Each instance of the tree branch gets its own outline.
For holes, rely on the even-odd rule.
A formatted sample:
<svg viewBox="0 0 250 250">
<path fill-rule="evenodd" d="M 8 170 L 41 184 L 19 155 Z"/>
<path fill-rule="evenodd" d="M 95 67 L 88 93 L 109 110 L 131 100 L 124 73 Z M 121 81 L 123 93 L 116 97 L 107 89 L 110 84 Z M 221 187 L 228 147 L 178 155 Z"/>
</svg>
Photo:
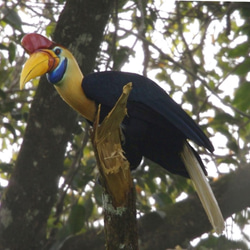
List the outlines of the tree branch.
<svg viewBox="0 0 250 250">
<path fill-rule="evenodd" d="M 146 214 L 138 220 L 139 236 L 139 242 L 142 242 L 139 246 L 140 250 L 152 250 L 150 249 L 164 250 L 167 248 L 173 248 L 178 245 L 185 247 L 185 243 L 212 229 L 211 225 L 208 220 L 206 215 L 196 194 L 194 194 L 185 200 L 170 206 L 165 210 L 160 212 L 154 212 Z M 241 211 L 250 206 L 250 198 L 248 191 L 250 188 L 250 167 L 246 165 L 246 167 L 226 175 L 215 182 L 211 186 L 221 208 L 224 218 L 228 218 L 235 213 Z M 103 234 L 97 234 L 101 231 L 97 228 L 94 240 L 89 237 L 88 232 L 83 235 L 74 237 L 69 239 L 71 248 L 73 250 L 80 249 L 80 246 L 91 246 L 91 249 L 96 250 L 103 249 L 99 247 L 96 248 L 100 242 L 103 242 Z M 60 250 L 66 250 L 69 243 L 67 240 Z M 76 243 L 79 248 L 75 248 Z M 91 232 L 92 236 L 94 233 L 92 230 Z M 97 245 L 94 244 L 96 240 Z"/>
</svg>

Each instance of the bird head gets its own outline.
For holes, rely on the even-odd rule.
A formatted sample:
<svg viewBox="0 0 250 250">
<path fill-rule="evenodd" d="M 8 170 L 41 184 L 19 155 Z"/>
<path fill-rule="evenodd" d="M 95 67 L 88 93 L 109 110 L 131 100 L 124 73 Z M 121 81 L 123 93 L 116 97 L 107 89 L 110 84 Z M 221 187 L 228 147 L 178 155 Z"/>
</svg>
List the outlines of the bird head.
<svg viewBox="0 0 250 250">
<path fill-rule="evenodd" d="M 86 118 L 92 121 L 94 118 L 96 108 L 94 102 L 89 100 L 86 96 L 81 86 L 83 78 L 83 75 L 74 57 L 71 52 L 62 46 L 55 43 L 43 36 L 35 33 L 24 35 L 22 41 L 22 45 L 25 50 L 30 56 L 26 62 L 21 73 L 20 86 L 22 90 L 27 82 L 36 77 L 46 74 L 48 81 L 53 84 L 60 95 L 69 105 L 80 113 Z"/>
<path fill-rule="evenodd" d="M 22 45 L 25 50 L 30 56 L 30 57 L 25 64 L 21 74 L 20 84 L 20 88 L 23 89 L 26 83 L 32 79 L 39 76 L 46 74 L 49 82 L 55 85 L 59 85 L 67 74 L 67 71 L 71 71 L 73 73 L 68 67 L 73 67 L 80 71 L 76 62 L 72 54 L 65 48 L 51 41 L 45 37 L 41 35 L 33 33 L 25 36 L 22 40 Z M 69 59 L 71 62 L 68 64 Z"/>
</svg>

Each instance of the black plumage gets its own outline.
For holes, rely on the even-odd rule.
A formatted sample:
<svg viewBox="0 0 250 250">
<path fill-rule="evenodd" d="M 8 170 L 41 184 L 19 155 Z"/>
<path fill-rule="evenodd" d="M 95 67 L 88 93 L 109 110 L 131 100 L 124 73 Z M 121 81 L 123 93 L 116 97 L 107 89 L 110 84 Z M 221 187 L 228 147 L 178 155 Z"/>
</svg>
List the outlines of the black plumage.
<svg viewBox="0 0 250 250">
<path fill-rule="evenodd" d="M 210 151 L 213 151 L 213 146 L 209 140 L 200 128 L 182 108 L 170 98 L 168 94 L 153 81 L 145 77 L 133 73 L 109 71 L 94 73 L 85 76 L 82 82 L 82 87 L 87 97 L 95 101 L 97 105 L 101 103 L 101 120 L 105 117 L 115 104 L 122 92 L 123 86 L 132 81 L 133 87 L 127 102 L 128 116 L 123 120 L 122 129 L 125 139 L 123 143 L 123 147 L 125 154 L 131 165 L 132 169 L 136 168 L 140 162 L 143 156 L 157 163 L 170 172 L 184 176 L 189 177 L 185 166 L 180 155 L 183 149 L 183 145 L 186 140 L 190 139 L 198 145 L 206 148 Z M 192 149 L 204 172 L 206 174 L 204 166 L 198 154 Z"/>
</svg>

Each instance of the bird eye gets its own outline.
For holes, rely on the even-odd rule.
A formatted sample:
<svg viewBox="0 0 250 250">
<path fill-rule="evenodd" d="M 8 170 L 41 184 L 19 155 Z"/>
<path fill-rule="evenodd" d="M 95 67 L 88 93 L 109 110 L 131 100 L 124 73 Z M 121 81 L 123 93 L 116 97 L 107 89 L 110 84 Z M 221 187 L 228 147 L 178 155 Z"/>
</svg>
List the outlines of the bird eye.
<svg viewBox="0 0 250 250">
<path fill-rule="evenodd" d="M 61 53 L 61 49 L 59 48 L 55 48 L 55 50 L 54 51 L 56 55 L 59 55 Z"/>
</svg>

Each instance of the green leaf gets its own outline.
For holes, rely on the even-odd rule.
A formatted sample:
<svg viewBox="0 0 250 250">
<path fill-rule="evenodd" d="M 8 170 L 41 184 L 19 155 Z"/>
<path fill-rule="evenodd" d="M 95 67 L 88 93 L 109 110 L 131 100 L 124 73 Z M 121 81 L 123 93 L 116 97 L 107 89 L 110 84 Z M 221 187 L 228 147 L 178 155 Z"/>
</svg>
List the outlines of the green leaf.
<svg viewBox="0 0 250 250">
<path fill-rule="evenodd" d="M 0 96 L 2 99 L 6 99 L 6 93 L 2 90 L 0 88 Z M 0 72 L 1 72 L 1 71 L 0 70 Z"/>
<path fill-rule="evenodd" d="M 239 152 L 239 146 L 238 145 L 235 141 L 231 140 L 227 142 L 227 147 L 231 150 L 237 153 Z"/>
<path fill-rule="evenodd" d="M 18 14 L 17 13 L 14 9 L 12 9 L 5 7 L 6 8 L 2 9 L 2 13 L 4 14 L 3 20 L 14 28 L 20 30 L 18 31 L 22 31 L 22 26 L 21 28 L 22 22 L 22 21 Z"/>
<path fill-rule="evenodd" d="M 13 164 L 7 163 L 0 163 L 0 168 L 1 172 L 7 173 L 11 173 L 13 169 Z M 0 177 L 3 178 L 3 176 Z"/>
<path fill-rule="evenodd" d="M 51 23 L 46 26 L 46 31 L 45 29 L 46 33 L 46 37 L 47 35 L 49 37 L 52 33 L 53 35 L 53 33 L 55 29 L 56 23 L 54 22 L 49 22 Z"/>
<path fill-rule="evenodd" d="M 233 49 L 229 50 L 228 53 L 228 57 L 235 58 L 243 56 L 245 57 L 246 56 L 249 49 L 249 43 L 247 40 L 247 42 L 240 44 Z"/>
<path fill-rule="evenodd" d="M 94 195 L 96 203 L 98 206 L 102 206 L 103 204 L 102 193 L 103 195 L 103 190 L 100 185 L 96 185 L 93 190 Z"/>
<path fill-rule="evenodd" d="M 7 102 L 9 103 L 4 103 L 1 105 L 0 106 L 0 110 L 2 113 L 11 112 L 14 108 L 16 104 L 14 101 L 14 100 L 12 101 Z"/>
<path fill-rule="evenodd" d="M 0 44 L 0 50 L 8 50 L 8 47 L 3 44 Z"/>
<path fill-rule="evenodd" d="M 248 73 L 250 69 L 250 58 L 247 58 L 243 61 L 245 62 L 243 62 L 237 66 L 234 72 L 235 74 L 240 75 L 244 75 Z"/>
<path fill-rule="evenodd" d="M 233 240 L 228 239 L 224 236 L 216 237 L 212 235 L 205 239 L 202 239 L 195 249 L 200 250 L 211 249 L 215 250 L 224 249 L 239 249 L 244 250 L 248 249 L 247 245 L 244 241 L 236 240 L 235 241 Z"/>
<path fill-rule="evenodd" d="M 70 213 L 68 221 L 69 228 L 71 233 L 74 234 L 78 232 L 83 228 L 85 215 L 85 209 L 83 205 L 81 205 L 77 204 L 73 206 Z"/>
<path fill-rule="evenodd" d="M 3 123 L 3 126 L 13 134 L 14 138 L 15 141 L 17 138 L 16 132 L 14 127 L 9 123 Z"/>
<path fill-rule="evenodd" d="M 15 47 L 14 43 L 10 43 L 9 48 L 9 62 L 11 63 L 15 60 L 16 50 L 16 45 Z"/>
<path fill-rule="evenodd" d="M 228 123 L 229 124 L 235 124 L 237 121 L 237 119 L 236 119 L 232 116 L 231 115 L 226 113 L 220 112 L 219 114 L 218 112 L 212 122 L 212 124 L 217 124 L 219 125 Z"/>
<path fill-rule="evenodd" d="M 233 101 L 233 105 L 237 107 L 239 109 L 243 111 L 245 111 L 249 110 L 250 106 L 249 98 L 250 94 L 250 82 L 246 82 L 242 84 L 241 84 L 237 90 L 236 89 L 235 96 Z"/>
<path fill-rule="evenodd" d="M 129 57 L 131 53 L 131 49 L 127 46 L 120 46 L 119 50 L 118 48 L 115 55 L 114 56 L 114 69 L 119 70 L 123 66 L 125 62 L 127 62 Z"/>
<path fill-rule="evenodd" d="M 148 189 L 149 187 L 150 192 L 152 193 L 156 192 L 156 184 L 153 180 L 152 178 L 148 178 L 147 180 L 147 184 L 146 182 Z"/>
<path fill-rule="evenodd" d="M 88 220 L 92 214 L 93 213 L 94 205 L 93 201 L 92 201 L 91 197 L 89 197 L 84 204 L 85 212 L 85 220 Z"/>
<path fill-rule="evenodd" d="M 154 199 L 156 200 L 157 206 L 159 206 L 161 208 L 165 207 L 170 204 L 173 204 L 173 201 L 170 196 L 166 195 L 166 193 L 160 192 L 159 193 L 153 194 Z"/>
</svg>

